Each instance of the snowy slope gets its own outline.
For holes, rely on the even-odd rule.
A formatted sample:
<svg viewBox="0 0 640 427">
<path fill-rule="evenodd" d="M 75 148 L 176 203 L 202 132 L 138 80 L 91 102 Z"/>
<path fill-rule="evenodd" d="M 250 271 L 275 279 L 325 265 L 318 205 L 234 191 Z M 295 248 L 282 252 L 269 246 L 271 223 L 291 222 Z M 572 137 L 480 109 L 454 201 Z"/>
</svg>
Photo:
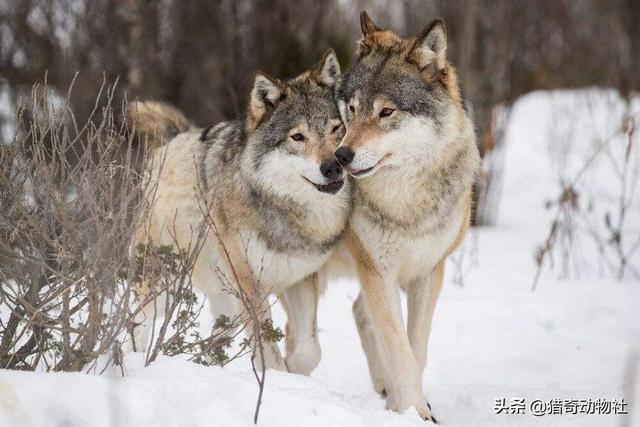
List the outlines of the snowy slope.
<svg viewBox="0 0 640 427">
<path fill-rule="evenodd" d="M 436 311 L 425 378 L 425 392 L 439 421 L 446 426 L 490 426 L 513 425 L 557 426 L 640 426 L 640 282 L 629 279 L 619 282 L 591 272 L 588 267 L 590 252 L 585 249 L 586 267 L 580 277 L 562 280 L 546 268 L 535 292 L 530 292 L 535 270 L 533 251 L 543 240 L 552 214 L 543 207 L 546 200 L 556 196 L 556 173 L 567 173 L 587 155 L 591 147 L 590 138 L 576 134 L 572 158 L 561 172 L 551 159 L 548 141 L 551 127 L 558 119 L 557 110 L 569 108 L 574 113 L 586 96 L 619 105 L 614 95 L 606 91 L 575 92 L 534 93 L 520 100 L 515 106 L 508 132 L 503 194 L 497 226 L 473 231 L 467 240 L 463 262 L 473 265 L 462 286 L 452 282 L 453 265 L 449 266 L 445 287 Z M 199 366 L 177 358 L 163 358 L 147 368 L 142 368 L 140 355 L 132 354 L 126 357 L 127 376 L 123 378 L 115 371 L 102 376 L 79 374 L 49 374 L 0 371 L 0 426 L 154 426 L 251 426 L 257 388 L 246 359 L 225 368 Z M 356 283 L 332 283 L 319 308 L 320 337 L 324 358 L 311 378 L 269 371 L 259 426 L 421 426 L 426 424 L 412 410 L 402 415 L 384 411 L 384 401 L 373 391 L 351 313 L 351 305 L 359 290 Z M 554 399 L 627 399 L 629 415 L 544 415 L 494 415 L 495 398 Z M 595 192 L 601 175 L 595 173 L 583 185 Z M 583 107 L 581 118 L 589 123 L 594 110 Z M 276 308 L 276 323 L 284 324 L 282 311 Z M 614 121 L 604 117 L 598 125 L 613 126 Z"/>
</svg>

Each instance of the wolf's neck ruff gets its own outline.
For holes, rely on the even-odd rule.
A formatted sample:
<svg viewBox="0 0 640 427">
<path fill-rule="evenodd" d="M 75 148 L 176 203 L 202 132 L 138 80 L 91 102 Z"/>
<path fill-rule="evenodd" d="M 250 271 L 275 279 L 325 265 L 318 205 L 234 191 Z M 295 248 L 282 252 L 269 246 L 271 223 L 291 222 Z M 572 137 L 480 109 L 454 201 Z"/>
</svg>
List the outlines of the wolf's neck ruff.
<svg viewBox="0 0 640 427">
<path fill-rule="evenodd" d="M 444 159 L 431 163 L 383 168 L 373 175 L 354 182 L 354 208 L 360 210 L 370 221 L 383 227 L 413 234 L 426 234 L 438 231 L 448 224 L 452 211 L 458 208 L 458 204 L 468 192 L 475 178 L 474 169 L 469 167 L 476 162 L 471 148 L 461 143 L 458 148 Z"/>
<path fill-rule="evenodd" d="M 337 227 L 323 239 L 318 240 L 317 235 L 311 232 L 313 218 L 309 214 L 310 209 L 288 198 L 265 194 L 260 189 L 252 188 L 249 193 L 251 203 L 256 209 L 256 220 L 255 225 L 259 235 L 267 244 L 269 249 L 280 252 L 315 252 L 321 254 L 327 252 L 339 241 L 346 227 L 347 221 L 342 221 L 342 226 Z"/>
<path fill-rule="evenodd" d="M 209 126 L 203 130 L 199 140 L 202 142 L 202 152 L 198 163 L 200 184 L 205 194 L 209 194 L 215 173 L 214 166 L 220 162 L 223 164 L 228 162 L 235 158 L 241 147 L 242 133 L 242 124 L 238 121 L 232 121 L 228 122 L 221 122 L 213 126 Z M 210 158 L 210 154 L 217 157 L 215 159 Z M 214 151 L 211 147 L 215 147 Z"/>
</svg>

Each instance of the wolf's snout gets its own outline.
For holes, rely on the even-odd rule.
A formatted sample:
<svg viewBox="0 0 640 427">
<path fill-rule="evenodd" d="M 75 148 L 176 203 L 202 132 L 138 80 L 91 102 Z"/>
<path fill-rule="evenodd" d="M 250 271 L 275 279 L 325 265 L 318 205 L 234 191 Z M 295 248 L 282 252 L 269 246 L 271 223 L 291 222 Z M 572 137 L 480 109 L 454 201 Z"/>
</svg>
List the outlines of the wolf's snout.
<svg viewBox="0 0 640 427">
<path fill-rule="evenodd" d="M 339 162 L 342 166 L 347 166 L 353 159 L 355 155 L 355 153 L 348 147 L 343 147 L 345 146 L 338 148 L 335 153 L 335 156 Z"/>
<path fill-rule="evenodd" d="M 341 178 L 342 170 L 341 166 L 336 159 L 327 159 L 322 162 L 320 166 L 320 170 L 323 176 L 329 180 L 333 181 Z"/>
</svg>

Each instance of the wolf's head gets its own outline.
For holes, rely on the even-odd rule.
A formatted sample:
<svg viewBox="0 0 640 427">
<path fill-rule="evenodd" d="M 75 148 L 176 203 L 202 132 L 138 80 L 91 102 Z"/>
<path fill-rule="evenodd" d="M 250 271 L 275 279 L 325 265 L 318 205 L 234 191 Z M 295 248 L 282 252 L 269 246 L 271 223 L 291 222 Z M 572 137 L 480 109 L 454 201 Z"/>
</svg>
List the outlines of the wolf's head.
<svg viewBox="0 0 640 427">
<path fill-rule="evenodd" d="M 402 167 L 412 160 L 436 156 L 466 123 L 462 123 L 466 118 L 461 100 L 455 70 L 446 60 L 447 38 L 443 20 L 436 19 L 419 34 L 406 39 L 375 25 L 364 11 L 361 15 L 361 27 L 363 35 L 353 67 L 344 74 L 336 90 L 336 96 L 341 115 L 347 125 L 346 134 L 336 154 L 341 164 L 355 177 L 365 177 L 386 166 Z"/>
<path fill-rule="evenodd" d="M 281 81 L 262 73 L 257 73 L 251 93 L 245 126 L 247 143 L 244 161 L 263 187 L 267 187 L 273 192 L 284 195 L 303 192 L 317 195 L 317 191 L 336 194 L 344 185 L 344 171 L 333 155 L 344 134 L 344 127 L 333 98 L 334 86 L 340 75 L 340 68 L 334 50 L 328 49 L 317 67 L 287 81 Z"/>
</svg>

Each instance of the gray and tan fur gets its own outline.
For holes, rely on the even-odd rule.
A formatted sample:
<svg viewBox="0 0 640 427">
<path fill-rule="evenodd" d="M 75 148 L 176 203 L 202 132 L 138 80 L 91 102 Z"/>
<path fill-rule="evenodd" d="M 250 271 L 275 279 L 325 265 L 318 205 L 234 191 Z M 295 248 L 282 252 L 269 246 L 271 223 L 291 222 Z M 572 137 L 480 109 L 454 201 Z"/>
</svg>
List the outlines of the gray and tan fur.
<svg viewBox="0 0 640 427">
<path fill-rule="evenodd" d="M 333 87 L 341 72 L 335 54 L 331 49 L 324 55 L 318 67 L 288 81 L 281 81 L 261 73 L 256 74 L 245 120 L 224 122 L 206 129 L 191 129 L 177 135 L 156 154 L 164 160 L 160 172 L 156 169 L 157 189 L 150 222 L 141 226 L 137 241 L 172 245 L 174 237 L 181 247 L 186 247 L 203 217 L 196 188 L 201 188 L 211 204 L 209 210 L 235 268 L 248 265 L 248 271 L 239 275 L 260 285 L 262 294 L 277 293 L 287 312 L 287 357 L 283 360 L 275 344 L 266 351 L 266 367 L 309 374 L 320 360 L 320 349 L 317 334 L 316 313 L 320 287 L 318 273 L 346 229 L 351 200 L 349 186 L 333 154 L 345 132 L 333 96 Z M 196 286 L 206 293 L 213 315 L 238 313 L 239 307 L 234 297 L 225 293 L 216 273 L 217 267 L 228 277 L 232 277 L 216 238 L 210 234 L 195 264 L 192 277 Z M 150 104 L 140 103 L 133 109 L 134 120 L 145 129 L 152 125 L 138 122 L 148 120 L 165 130 L 164 115 L 150 114 Z M 138 340 L 145 343 L 147 335 L 142 333 Z"/>
<path fill-rule="evenodd" d="M 458 87 L 455 70 L 446 60 L 446 33 L 442 20 L 436 20 L 417 36 L 404 39 L 390 31 L 381 30 L 363 11 L 361 22 L 363 35 L 355 63 L 342 77 L 336 92 L 337 101 L 348 130 L 335 155 L 353 177 L 354 207 L 345 241 L 356 262 L 362 290 L 352 307 L 375 389 L 387 397 L 387 408 L 400 412 L 413 406 L 423 418 L 435 421 L 422 389 L 422 375 L 426 364 L 428 338 L 435 306 L 443 281 L 445 260 L 463 239 L 469 223 L 472 185 L 479 169 L 479 159 L 472 122 L 465 110 Z M 401 288 L 408 292 L 408 328 L 404 327 L 399 294 Z"/>
</svg>

